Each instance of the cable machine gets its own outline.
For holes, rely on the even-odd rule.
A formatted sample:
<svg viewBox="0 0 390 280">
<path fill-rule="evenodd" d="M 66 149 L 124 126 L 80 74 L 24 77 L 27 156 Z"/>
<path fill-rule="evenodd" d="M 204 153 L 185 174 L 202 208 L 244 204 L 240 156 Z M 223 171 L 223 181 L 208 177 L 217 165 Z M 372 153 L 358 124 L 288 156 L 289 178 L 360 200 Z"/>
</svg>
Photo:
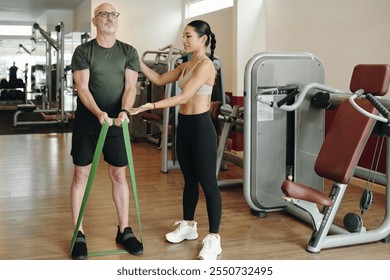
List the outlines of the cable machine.
<svg viewBox="0 0 390 280">
<path fill-rule="evenodd" d="M 281 185 L 285 200 L 307 212 L 310 216 L 314 229 L 308 243 L 306 250 L 312 253 L 318 253 L 323 249 L 380 241 L 388 244 L 390 240 L 390 195 L 389 172 L 390 168 L 389 135 L 389 127 L 390 113 L 384 101 L 380 96 L 384 96 L 388 92 L 390 77 L 390 65 L 384 64 L 362 64 L 355 66 L 351 80 L 350 87 L 352 94 L 338 106 L 338 110 L 319 152 L 314 167 L 316 174 L 331 181 L 332 187 L 328 195 L 319 190 L 312 188 L 310 184 L 305 184 L 298 181 L 285 180 Z M 352 179 L 361 154 L 367 143 L 368 139 L 372 133 L 377 134 L 387 141 L 386 162 L 385 211 L 383 219 L 377 227 L 369 229 L 363 225 L 363 214 L 371 207 L 373 191 L 367 187 L 363 192 L 360 201 L 361 214 L 349 213 L 343 219 L 344 227 L 339 227 L 343 230 L 336 234 L 330 234 L 330 228 L 335 225 L 335 218 Z M 312 85 L 325 91 L 333 92 L 328 88 Z"/>
<path fill-rule="evenodd" d="M 36 30 L 40 33 L 46 41 L 46 84 L 44 94 L 42 101 L 42 108 L 39 108 L 32 102 L 24 104 L 18 105 L 18 109 L 14 115 L 14 126 L 28 124 L 68 123 L 68 117 L 65 112 L 64 107 L 64 79 L 65 81 L 64 68 L 64 24 L 61 22 L 54 28 L 57 33 L 57 38 L 53 39 L 49 33 L 41 28 L 38 23 L 33 23 L 33 33 L 32 40 L 36 41 Z M 43 120 L 31 121 L 22 121 L 18 120 L 18 116 L 24 113 L 37 113 L 42 114 Z M 56 52 L 56 75 L 55 79 L 56 87 L 52 84 L 51 75 L 53 69 L 52 64 L 52 47 Z M 54 95 L 56 99 L 56 106 L 53 107 L 52 93 L 56 93 Z"/>
<path fill-rule="evenodd" d="M 273 108 L 268 104 L 278 104 L 287 102 L 286 106 L 295 98 L 295 94 L 300 92 L 306 84 L 315 82 L 324 83 L 324 70 L 321 62 L 312 54 L 304 53 L 264 52 L 255 55 L 248 62 L 245 70 L 244 91 L 244 184 L 243 188 L 245 198 L 253 213 L 262 217 L 266 216 L 267 212 L 282 210 L 288 204 L 283 200 L 280 188 L 275 188 L 287 177 L 291 176 L 316 188 L 322 190 L 324 181 L 311 170 L 324 137 L 324 112 L 310 105 L 310 99 L 315 92 L 300 94 L 302 101 L 289 112 Z"/>
</svg>

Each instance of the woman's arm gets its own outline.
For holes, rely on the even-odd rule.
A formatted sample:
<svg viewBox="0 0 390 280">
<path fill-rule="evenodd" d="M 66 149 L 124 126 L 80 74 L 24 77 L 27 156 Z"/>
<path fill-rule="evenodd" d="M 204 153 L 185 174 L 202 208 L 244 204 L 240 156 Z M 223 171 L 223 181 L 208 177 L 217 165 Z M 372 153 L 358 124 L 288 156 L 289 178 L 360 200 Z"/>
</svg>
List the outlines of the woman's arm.
<svg viewBox="0 0 390 280">
<path fill-rule="evenodd" d="M 161 74 L 159 74 L 153 70 L 148 67 L 145 63 L 141 61 L 140 63 L 141 65 L 141 70 L 144 75 L 154 84 L 159 86 L 168 84 L 169 83 L 173 82 L 179 79 L 181 72 L 183 68 L 183 64 L 180 65 L 174 69 L 168 72 Z"/>
</svg>

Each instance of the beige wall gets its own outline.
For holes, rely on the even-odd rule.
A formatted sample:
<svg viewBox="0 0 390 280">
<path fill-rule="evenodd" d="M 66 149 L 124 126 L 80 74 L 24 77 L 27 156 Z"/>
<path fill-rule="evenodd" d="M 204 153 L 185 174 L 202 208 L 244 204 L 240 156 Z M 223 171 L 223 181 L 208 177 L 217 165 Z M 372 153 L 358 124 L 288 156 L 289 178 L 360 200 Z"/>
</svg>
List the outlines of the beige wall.
<svg viewBox="0 0 390 280">
<path fill-rule="evenodd" d="M 214 19 L 213 28 L 223 41 L 219 40 L 219 48 L 223 47 L 223 54 L 225 89 L 237 96 L 243 96 L 243 80 L 246 63 L 254 54 L 265 51 L 294 51 L 309 52 L 318 57 L 325 67 L 325 83 L 330 86 L 345 90 L 349 89 L 350 77 L 354 66 L 361 63 L 390 63 L 390 32 L 390 19 L 389 15 L 390 1 L 386 0 L 326 0 L 235 0 L 235 5 L 233 9 L 233 17 L 226 15 L 224 10 L 200 17 L 204 19 Z"/>
<path fill-rule="evenodd" d="M 245 65 L 251 57 L 257 53 L 262 52 L 266 50 L 265 27 L 265 18 L 266 13 L 265 6 L 265 0 L 234 0 L 235 4 L 234 28 L 235 32 L 232 49 L 233 51 L 233 86 L 231 91 L 234 96 L 243 96 L 244 88 Z"/>
<path fill-rule="evenodd" d="M 348 90 L 350 77 L 354 66 L 361 63 L 390 63 L 390 19 L 389 15 L 390 1 L 386 0 L 329 0 L 325 1 L 317 0 L 267 0 L 266 7 L 267 14 L 266 21 L 266 46 L 267 50 L 311 52 L 321 60 L 325 68 L 325 83 L 334 87 Z"/>
<path fill-rule="evenodd" d="M 175 41 L 182 22 L 182 0 L 157 1 L 155 0 L 134 0 L 130 1 L 124 0 L 111 0 L 110 3 L 114 5 L 118 12 L 120 12 L 119 23 L 117 34 L 117 38 L 136 47 L 140 55 L 147 50 L 155 50 L 167 46 Z M 91 0 L 91 16 L 95 7 L 104 1 Z M 91 27 L 91 36 L 93 39 L 96 35 L 94 27 Z"/>
<path fill-rule="evenodd" d="M 354 65 L 361 63 L 388 63 L 390 58 L 390 35 L 389 0 L 273 0 L 234 0 L 235 7 L 196 17 L 209 22 L 217 39 L 216 54 L 222 59 L 225 90 L 239 96 L 243 96 L 243 84 L 245 65 L 252 56 L 262 51 L 294 51 L 311 52 L 324 63 L 326 84 L 341 89 L 348 89 L 350 76 Z M 153 0 L 111 0 L 121 14 L 118 38 L 135 45 L 141 55 L 145 50 L 156 50 L 172 43 L 181 48 L 181 33 L 185 24 L 192 19 L 184 20 L 184 4 L 192 0 L 171 0 L 167 1 Z M 75 11 L 74 31 L 82 31 L 90 20 L 93 8 L 103 1 L 85 0 Z M 92 28 L 92 37 L 94 37 L 94 28 Z"/>
<path fill-rule="evenodd" d="M 217 43 L 216 44 L 215 55 L 221 59 L 224 85 L 224 90 L 228 92 L 232 92 L 234 71 L 233 68 L 234 57 L 233 52 L 234 40 L 233 19 L 233 8 L 228 8 L 220 11 L 215 12 L 192 18 L 184 20 L 183 26 L 193 20 L 200 19 L 208 22 L 214 34 L 215 34 Z M 177 44 L 182 48 L 181 37 L 181 30 L 178 36 L 180 40 Z"/>
<path fill-rule="evenodd" d="M 91 0 L 85 0 L 79 4 L 74 10 L 73 32 L 78 32 L 89 33 L 91 30 Z"/>
</svg>

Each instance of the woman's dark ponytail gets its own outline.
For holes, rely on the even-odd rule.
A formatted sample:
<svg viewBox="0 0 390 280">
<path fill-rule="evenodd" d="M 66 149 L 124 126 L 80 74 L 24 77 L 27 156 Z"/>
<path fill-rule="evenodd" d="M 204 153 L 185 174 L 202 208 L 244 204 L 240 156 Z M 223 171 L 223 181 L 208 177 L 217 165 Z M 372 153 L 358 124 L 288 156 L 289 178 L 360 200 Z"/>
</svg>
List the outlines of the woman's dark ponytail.
<svg viewBox="0 0 390 280">
<path fill-rule="evenodd" d="M 210 45 L 211 55 L 210 59 L 213 60 L 214 58 L 214 51 L 216 47 L 216 42 L 215 35 L 214 33 L 210 31 L 210 38 L 211 36 Z"/>
</svg>

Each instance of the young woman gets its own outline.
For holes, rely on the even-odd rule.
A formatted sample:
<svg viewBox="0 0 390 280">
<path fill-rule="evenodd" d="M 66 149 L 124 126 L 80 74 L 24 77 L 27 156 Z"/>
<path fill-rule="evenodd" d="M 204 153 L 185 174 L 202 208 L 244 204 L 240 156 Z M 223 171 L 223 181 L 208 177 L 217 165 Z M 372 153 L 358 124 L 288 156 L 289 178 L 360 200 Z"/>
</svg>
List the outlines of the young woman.
<svg viewBox="0 0 390 280">
<path fill-rule="evenodd" d="M 221 198 L 217 182 L 216 171 L 217 135 L 210 114 L 211 94 L 215 80 L 216 72 L 212 61 L 216 42 L 215 37 L 208 23 L 200 20 L 190 22 L 185 28 L 182 40 L 185 52 L 192 54 L 192 60 L 182 64 L 173 70 L 160 75 L 141 62 L 141 71 L 151 82 L 157 85 L 164 85 L 176 81 L 181 89 L 181 94 L 153 103 L 147 103 L 131 110 L 131 114 L 137 114 L 148 110 L 171 107 L 180 105 L 177 132 L 177 155 L 185 182 L 183 194 L 183 220 L 176 222 L 175 225 L 179 224 L 177 229 L 166 234 L 167 242 L 178 243 L 184 240 L 193 240 L 198 238 L 197 227 L 194 217 L 199 195 L 199 182 L 205 194 L 207 210 L 209 221 L 209 233 L 203 240 L 203 247 L 199 253 L 199 259 L 216 259 L 222 251 L 220 242 L 219 229 L 222 209 Z M 206 49 L 210 43 L 211 58 L 206 57 Z"/>
</svg>

